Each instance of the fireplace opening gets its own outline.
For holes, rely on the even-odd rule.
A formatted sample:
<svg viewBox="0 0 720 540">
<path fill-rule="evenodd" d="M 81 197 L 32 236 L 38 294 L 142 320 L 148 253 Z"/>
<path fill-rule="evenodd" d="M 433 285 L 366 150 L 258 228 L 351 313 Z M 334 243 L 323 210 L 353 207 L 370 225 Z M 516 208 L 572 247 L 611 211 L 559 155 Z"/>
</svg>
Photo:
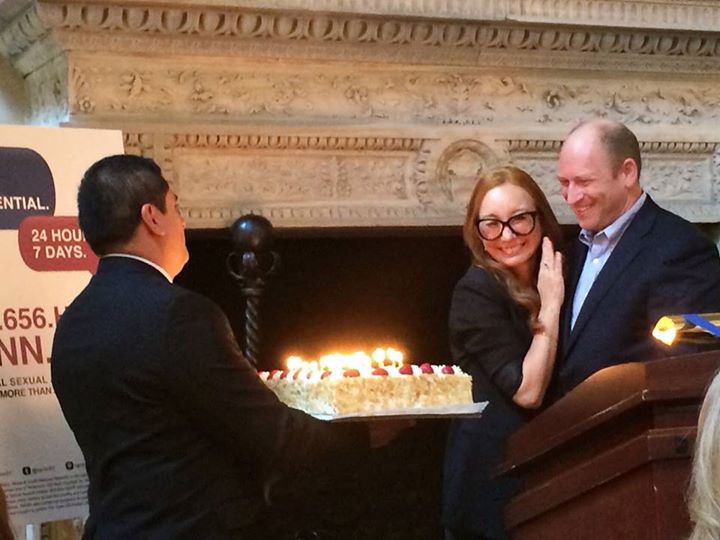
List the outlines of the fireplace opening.
<svg viewBox="0 0 720 540">
<path fill-rule="evenodd" d="M 345 231 L 276 231 L 275 249 L 282 257 L 282 267 L 269 283 L 260 307 L 262 336 L 259 369 L 280 368 L 288 355 L 296 354 L 311 358 L 328 351 L 349 352 L 362 349 L 370 353 L 375 346 L 395 346 L 402 349 L 411 362 L 449 363 L 447 316 L 453 287 L 470 263 L 459 227 L 448 229 Z M 273 515 L 283 515 L 287 519 L 263 521 L 264 537 L 273 540 L 304 537 L 297 530 L 312 531 L 320 539 L 366 540 L 391 537 L 400 540 L 442 537 L 440 517 L 443 456 L 448 420 L 432 419 L 419 422 L 389 446 L 373 451 L 351 471 L 327 471 L 320 475 L 305 473 L 280 486 L 274 497 Z M 191 259 L 176 281 L 181 285 L 201 293 L 216 301 L 228 315 L 239 343 L 244 344 L 244 301 L 239 287 L 226 269 L 226 258 L 231 249 L 229 230 L 188 230 L 186 236 Z"/>
<path fill-rule="evenodd" d="M 404 351 L 410 362 L 450 363 L 447 326 L 447 319 L 452 289 L 469 264 L 469 256 L 463 244 L 460 228 L 444 229 L 358 231 L 340 234 L 332 231 L 277 231 L 275 247 L 281 258 L 281 265 L 277 274 L 270 279 L 260 306 L 261 340 L 260 353 L 261 369 L 280 368 L 291 353 L 312 359 L 325 352 L 371 351 L 378 346 L 393 346 Z M 187 232 L 190 261 L 177 279 L 177 283 L 208 296 L 219 304 L 227 313 L 240 344 L 244 343 L 244 301 L 239 287 L 226 269 L 225 260 L 231 249 L 228 232 L 224 230 L 191 230 Z"/>
</svg>

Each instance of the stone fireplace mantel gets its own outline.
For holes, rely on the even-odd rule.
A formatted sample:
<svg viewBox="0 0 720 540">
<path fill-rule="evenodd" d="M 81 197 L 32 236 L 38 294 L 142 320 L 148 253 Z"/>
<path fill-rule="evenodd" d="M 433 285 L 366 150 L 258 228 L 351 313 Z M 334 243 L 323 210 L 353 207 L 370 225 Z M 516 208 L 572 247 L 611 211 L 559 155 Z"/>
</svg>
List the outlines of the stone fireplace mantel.
<svg viewBox="0 0 720 540">
<path fill-rule="evenodd" d="M 696 222 L 720 223 L 720 5 L 711 1 L 660 1 L 522 0 L 508 1 L 348 0 L 200 1 L 6 0 L 0 4 L 0 50 L 24 78 L 32 106 L 30 123 L 123 129 L 127 151 L 156 158 L 178 193 L 190 228 L 222 228 L 247 211 L 262 214 L 281 227 L 346 227 L 459 225 L 477 172 L 508 160 L 529 170 L 547 193 L 562 222 L 573 222 L 556 187 L 554 168 L 559 145 L 568 130 L 581 119 L 599 115 L 624 121 L 637 133 L 643 145 L 645 189 L 663 205 Z"/>
</svg>

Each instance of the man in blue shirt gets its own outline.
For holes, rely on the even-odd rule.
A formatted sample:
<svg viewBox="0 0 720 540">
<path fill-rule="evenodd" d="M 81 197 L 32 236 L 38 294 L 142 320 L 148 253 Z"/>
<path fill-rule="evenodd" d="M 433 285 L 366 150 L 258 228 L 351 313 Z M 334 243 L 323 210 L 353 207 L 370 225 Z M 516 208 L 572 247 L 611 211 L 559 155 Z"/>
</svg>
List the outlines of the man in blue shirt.
<svg viewBox="0 0 720 540">
<path fill-rule="evenodd" d="M 627 362 L 642 361 L 687 351 L 667 348 L 652 338 L 651 331 L 659 317 L 665 314 L 720 311 L 720 260 L 717 249 L 700 231 L 687 221 L 659 207 L 640 186 L 641 159 L 639 144 L 634 134 L 622 124 L 603 119 L 582 123 L 571 131 L 561 148 L 558 165 L 558 177 L 563 197 L 574 212 L 581 230 L 578 240 L 568 249 L 565 302 L 561 319 L 559 357 L 553 394 L 559 398 L 601 368 Z"/>
</svg>

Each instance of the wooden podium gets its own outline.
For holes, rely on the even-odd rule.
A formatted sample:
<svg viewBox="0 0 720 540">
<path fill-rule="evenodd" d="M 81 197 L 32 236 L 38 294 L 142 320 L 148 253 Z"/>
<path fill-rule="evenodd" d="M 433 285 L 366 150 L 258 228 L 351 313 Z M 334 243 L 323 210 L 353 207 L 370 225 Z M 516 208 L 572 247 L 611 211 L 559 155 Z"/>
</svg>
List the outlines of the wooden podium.
<svg viewBox="0 0 720 540">
<path fill-rule="evenodd" d="M 720 364 L 720 350 L 642 363 L 632 363 L 610 367 L 595 374 L 512 436 L 500 474 L 520 474 L 525 479 L 524 490 L 512 500 L 506 511 L 506 521 L 515 540 L 680 540 L 690 529 L 685 500 L 699 410 L 706 387 Z"/>
</svg>

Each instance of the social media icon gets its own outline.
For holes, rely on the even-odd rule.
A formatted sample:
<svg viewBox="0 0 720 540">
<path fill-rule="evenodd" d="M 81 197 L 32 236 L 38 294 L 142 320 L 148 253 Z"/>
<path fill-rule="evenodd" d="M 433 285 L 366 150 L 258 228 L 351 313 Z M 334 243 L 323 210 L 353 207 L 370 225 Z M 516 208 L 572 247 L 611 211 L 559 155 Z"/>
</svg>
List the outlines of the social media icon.
<svg viewBox="0 0 720 540">
<path fill-rule="evenodd" d="M 67 470 L 73 470 L 74 468 L 74 463 L 71 461 L 67 461 L 65 464 L 66 471 Z"/>
<path fill-rule="evenodd" d="M 31 473 L 32 472 L 30 467 L 26 466 L 22 468 L 22 474 L 25 475 L 30 475 Z"/>
</svg>

